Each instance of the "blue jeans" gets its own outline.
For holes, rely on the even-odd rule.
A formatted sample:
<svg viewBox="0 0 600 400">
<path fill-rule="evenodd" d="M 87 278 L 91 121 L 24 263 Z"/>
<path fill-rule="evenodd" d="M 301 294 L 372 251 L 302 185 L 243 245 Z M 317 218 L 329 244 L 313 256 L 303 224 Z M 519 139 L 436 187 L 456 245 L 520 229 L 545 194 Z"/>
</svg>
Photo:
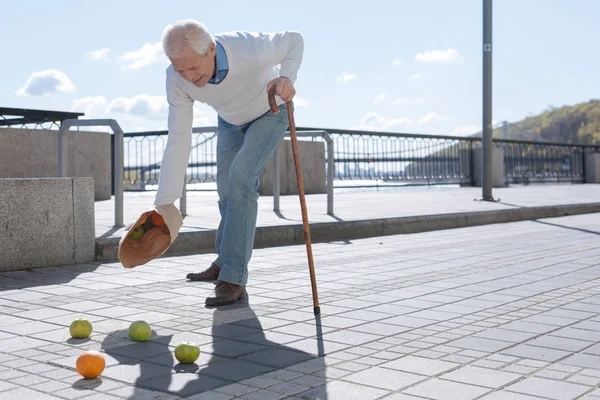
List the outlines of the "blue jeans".
<svg viewBox="0 0 600 400">
<path fill-rule="evenodd" d="M 272 154 L 284 136 L 289 125 L 286 104 L 279 106 L 280 112 L 276 115 L 270 110 L 255 120 L 241 126 L 233 125 L 218 117 L 217 156 L 217 188 L 219 199 L 219 209 L 221 218 L 216 237 L 217 258 L 214 263 L 220 267 L 219 280 L 238 285 L 246 285 L 248 277 L 248 266 L 253 250 L 257 217 L 259 177 Z"/>
</svg>

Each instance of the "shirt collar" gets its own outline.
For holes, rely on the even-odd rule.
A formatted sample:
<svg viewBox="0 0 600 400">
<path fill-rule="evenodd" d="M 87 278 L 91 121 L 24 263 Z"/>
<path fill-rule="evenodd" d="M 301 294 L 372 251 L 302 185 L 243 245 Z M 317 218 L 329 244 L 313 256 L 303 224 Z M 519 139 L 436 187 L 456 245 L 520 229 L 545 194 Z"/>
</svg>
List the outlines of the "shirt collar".
<svg viewBox="0 0 600 400">
<path fill-rule="evenodd" d="M 216 50 L 215 61 L 216 65 L 214 74 L 208 82 L 209 83 L 217 84 L 221 82 L 224 78 L 228 69 L 228 62 L 226 53 L 222 45 L 218 42 L 216 42 Z"/>
</svg>

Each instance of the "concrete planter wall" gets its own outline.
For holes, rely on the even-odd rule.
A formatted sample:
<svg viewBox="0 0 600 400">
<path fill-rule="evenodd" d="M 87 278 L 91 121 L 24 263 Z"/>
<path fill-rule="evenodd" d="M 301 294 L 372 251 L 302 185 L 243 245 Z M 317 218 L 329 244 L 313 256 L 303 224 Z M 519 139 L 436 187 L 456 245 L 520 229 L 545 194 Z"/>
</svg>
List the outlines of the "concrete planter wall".
<svg viewBox="0 0 600 400">
<path fill-rule="evenodd" d="M 31 178 L 58 177 L 58 130 L 2 128 L 0 132 L 0 178 Z M 67 153 L 68 161 L 67 177 L 94 177 L 94 200 L 107 200 L 111 198 L 111 153 L 110 134 L 106 132 L 93 132 L 72 130 L 67 133 L 68 149 Z"/>
<path fill-rule="evenodd" d="M 92 178 L 26 178 L 24 179 L 0 179 L 0 271 L 13 271 L 31 268 L 85 263 L 95 259 L 94 183 Z"/>
<path fill-rule="evenodd" d="M 326 193 L 326 158 L 325 143 L 321 141 L 310 141 L 298 140 L 298 147 L 305 194 L 315 194 Z M 278 151 L 280 180 L 280 195 L 298 195 L 298 190 L 296 173 L 291 142 L 288 138 L 279 143 Z M 259 193 L 264 196 L 273 196 L 273 166 L 274 168 L 273 156 L 271 156 L 264 171 L 260 177 L 260 182 Z"/>
</svg>

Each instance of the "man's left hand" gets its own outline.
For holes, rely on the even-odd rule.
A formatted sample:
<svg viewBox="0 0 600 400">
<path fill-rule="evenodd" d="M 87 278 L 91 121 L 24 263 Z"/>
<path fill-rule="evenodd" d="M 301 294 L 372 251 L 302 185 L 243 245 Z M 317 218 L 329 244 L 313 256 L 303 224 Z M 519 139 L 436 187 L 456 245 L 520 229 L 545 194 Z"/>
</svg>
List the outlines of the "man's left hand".
<svg viewBox="0 0 600 400">
<path fill-rule="evenodd" d="M 290 79 L 286 77 L 279 77 L 269 82 L 267 86 L 267 94 L 274 85 L 275 87 L 275 94 L 279 96 L 284 102 L 291 102 L 296 93 L 296 91 Z"/>
</svg>

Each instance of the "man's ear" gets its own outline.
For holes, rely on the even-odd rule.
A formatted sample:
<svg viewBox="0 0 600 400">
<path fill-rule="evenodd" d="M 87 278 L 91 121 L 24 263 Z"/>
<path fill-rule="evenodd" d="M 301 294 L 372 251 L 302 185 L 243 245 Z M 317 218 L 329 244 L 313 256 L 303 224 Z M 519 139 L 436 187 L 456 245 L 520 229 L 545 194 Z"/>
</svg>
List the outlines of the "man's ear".
<svg viewBox="0 0 600 400">
<path fill-rule="evenodd" d="M 213 56 L 217 55 L 216 54 L 216 46 L 214 42 L 212 42 L 211 44 L 210 42 L 209 49 L 209 53 Z"/>
</svg>

